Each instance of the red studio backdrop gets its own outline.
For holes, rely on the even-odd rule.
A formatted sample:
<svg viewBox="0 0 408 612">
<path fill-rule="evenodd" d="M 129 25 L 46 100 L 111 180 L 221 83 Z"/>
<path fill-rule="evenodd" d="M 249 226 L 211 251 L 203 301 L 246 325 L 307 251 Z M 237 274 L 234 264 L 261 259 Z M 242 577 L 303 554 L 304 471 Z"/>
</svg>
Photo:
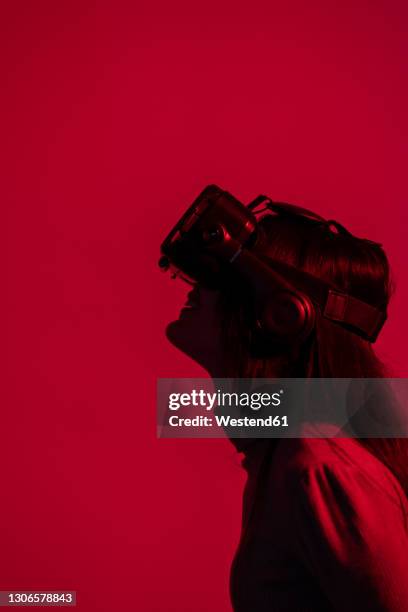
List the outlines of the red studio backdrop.
<svg viewBox="0 0 408 612">
<path fill-rule="evenodd" d="M 407 208 L 408 190 L 406 178 L 408 85 L 406 77 L 408 14 L 407 3 L 397 0 L 318 1 L 190 2 L 186 0 L 142 2 L 21 0 L 1 3 L 2 202 L 6 272 L 3 320 L 6 338 L 5 395 L 1 415 L 1 521 L 0 590 L 77 590 L 78 610 L 105 612 L 116 610 L 199 612 L 230 610 L 228 583 L 229 565 L 238 540 L 243 472 L 233 446 L 222 440 L 156 440 L 155 387 L 157 377 L 203 377 L 206 373 L 167 343 L 163 330 L 184 303 L 186 288 L 157 269 L 159 243 L 180 214 L 207 183 L 217 183 L 246 203 L 260 193 L 305 206 L 343 223 L 354 233 L 383 243 L 393 267 L 396 291 L 378 349 L 398 377 L 407 375 L 405 353 L 408 340 L 406 265 Z"/>
</svg>

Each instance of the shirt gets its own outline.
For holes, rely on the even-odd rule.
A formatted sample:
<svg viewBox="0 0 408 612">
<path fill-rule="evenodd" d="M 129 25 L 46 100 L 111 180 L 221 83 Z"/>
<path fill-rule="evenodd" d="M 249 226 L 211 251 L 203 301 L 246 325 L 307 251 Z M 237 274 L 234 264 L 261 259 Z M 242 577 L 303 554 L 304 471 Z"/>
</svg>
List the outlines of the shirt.
<svg viewBox="0 0 408 612">
<path fill-rule="evenodd" d="M 248 473 L 244 494 L 242 529 L 240 541 L 231 569 L 230 591 L 233 608 L 235 612 L 408 612 L 408 535 L 407 528 L 408 502 L 400 485 L 390 471 L 371 453 L 353 438 L 299 438 L 275 440 L 256 440 L 246 448 L 243 464 Z"/>
</svg>

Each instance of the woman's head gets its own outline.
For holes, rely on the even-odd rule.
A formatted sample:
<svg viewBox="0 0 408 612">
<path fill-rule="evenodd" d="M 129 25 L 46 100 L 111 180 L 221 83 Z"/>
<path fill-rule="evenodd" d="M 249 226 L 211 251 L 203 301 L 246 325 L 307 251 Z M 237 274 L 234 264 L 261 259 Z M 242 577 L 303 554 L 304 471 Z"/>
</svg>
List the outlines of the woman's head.
<svg viewBox="0 0 408 612">
<path fill-rule="evenodd" d="M 196 288 L 196 297 L 201 303 L 198 309 L 169 326 L 168 335 L 173 342 L 211 371 L 212 363 L 217 360 L 217 371 L 227 376 L 325 376 L 329 377 L 358 376 L 379 376 L 380 365 L 368 341 L 317 314 L 315 328 L 305 342 L 293 346 L 270 342 L 261 352 L 256 339 L 253 316 L 254 308 L 252 293 L 236 278 L 227 283 L 219 293 Z M 271 260 L 289 264 L 332 284 L 339 289 L 380 309 L 385 309 L 390 296 L 390 283 L 388 262 L 382 248 L 377 244 L 356 238 L 346 233 L 333 231 L 327 224 L 316 223 L 297 215 L 275 215 L 267 214 L 259 222 L 262 238 L 256 252 L 266 261 Z M 203 360 L 200 351 L 206 353 Z"/>
<path fill-rule="evenodd" d="M 284 377 L 371 378 L 384 377 L 385 370 L 368 341 L 316 313 L 316 323 L 310 336 L 298 346 L 271 344 L 268 352 L 261 355 L 254 349 L 253 305 L 251 296 L 238 282 L 230 282 L 219 292 L 196 288 L 192 295 L 198 297 L 198 307 L 169 326 L 168 334 L 173 343 L 195 359 L 213 375 L 225 377 Z M 340 290 L 380 309 L 386 310 L 392 289 L 388 261 L 380 245 L 364 240 L 359 240 L 345 233 L 332 231 L 328 225 L 308 222 L 296 216 L 266 215 L 260 222 L 264 235 L 260 250 L 264 258 L 290 264 L 336 286 Z M 357 439 L 392 471 L 408 496 L 408 475 L 406 469 L 408 454 L 407 438 L 364 438 Z"/>
</svg>

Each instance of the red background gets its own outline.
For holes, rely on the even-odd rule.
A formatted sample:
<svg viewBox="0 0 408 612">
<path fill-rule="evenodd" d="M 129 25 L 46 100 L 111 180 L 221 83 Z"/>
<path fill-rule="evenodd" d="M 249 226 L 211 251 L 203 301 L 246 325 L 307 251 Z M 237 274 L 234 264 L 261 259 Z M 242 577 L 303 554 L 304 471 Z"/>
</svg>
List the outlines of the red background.
<svg viewBox="0 0 408 612">
<path fill-rule="evenodd" d="M 155 440 L 155 381 L 158 376 L 203 376 L 203 372 L 164 341 L 164 325 L 176 316 L 187 290 L 156 270 L 159 243 L 181 212 L 207 183 L 216 182 L 246 202 L 262 192 L 303 205 L 341 221 L 355 233 L 383 242 L 391 260 L 398 285 L 388 323 L 378 345 L 398 375 L 407 375 L 404 356 L 408 338 L 406 311 L 406 178 L 408 85 L 405 77 L 408 46 L 406 2 L 385 0 L 361 1 L 215 2 L 143 2 L 39 1 L 2 2 L 1 17 L 2 190 L 7 268 L 5 288 L 8 379 L 2 412 L 0 558 L 0 589 L 77 589 L 80 611 L 124 610 L 196 612 L 229 610 L 227 583 L 229 564 L 238 538 L 242 473 L 231 445 L 223 441 Z"/>
</svg>

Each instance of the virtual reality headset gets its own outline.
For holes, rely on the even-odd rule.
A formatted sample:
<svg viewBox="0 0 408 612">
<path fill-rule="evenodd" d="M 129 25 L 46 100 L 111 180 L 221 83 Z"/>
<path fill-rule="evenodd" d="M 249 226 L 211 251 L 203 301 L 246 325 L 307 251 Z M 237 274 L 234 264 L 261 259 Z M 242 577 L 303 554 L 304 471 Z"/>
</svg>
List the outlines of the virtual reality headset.
<svg viewBox="0 0 408 612">
<path fill-rule="evenodd" d="M 262 231 L 256 215 L 266 210 L 281 215 L 301 217 L 306 223 L 317 223 L 335 227 L 338 232 L 352 236 L 345 228 L 335 221 L 329 221 L 305 209 L 289 204 L 274 202 L 265 196 L 259 196 L 246 207 L 233 196 L 215 185 L 208 185 L 183 215 L 161 245 L 160 267 L 193 284 L 197 283 L 205 287 L 222 289 L 232 278 L 253 290 L 256 329 L 267 338 L 273 337 L 283 342 L 301 342 L 313 331 L 317 310 L 325 318 L 371 342 L 375 341 L 387 317 L 386 312 L 339 290 L 334 286 L 285 262 L 266 260 L 260 253 L 259 244 L 262 239 Z"/>
</svg>

